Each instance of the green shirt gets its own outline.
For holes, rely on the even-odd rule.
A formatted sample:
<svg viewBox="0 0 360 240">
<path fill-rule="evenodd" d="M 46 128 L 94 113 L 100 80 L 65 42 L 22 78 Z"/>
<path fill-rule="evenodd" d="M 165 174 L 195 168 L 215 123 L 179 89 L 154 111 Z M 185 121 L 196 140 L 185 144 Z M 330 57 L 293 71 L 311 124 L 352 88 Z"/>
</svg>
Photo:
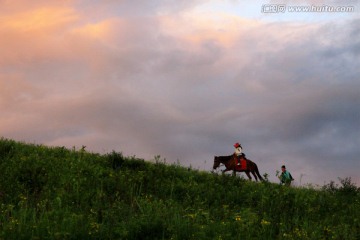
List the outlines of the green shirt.
<svg viewBox="0 0 360 240">
<path fill-rule="evenodd" d="M 291 172 L 285 171 L 283 172 L 282 172 L 280 176 L 279 177 L 279 178 L 281 182 L 281 183 L 286 184 L 290 184 L 293 179 L 290 173 Z"/>
</svg>

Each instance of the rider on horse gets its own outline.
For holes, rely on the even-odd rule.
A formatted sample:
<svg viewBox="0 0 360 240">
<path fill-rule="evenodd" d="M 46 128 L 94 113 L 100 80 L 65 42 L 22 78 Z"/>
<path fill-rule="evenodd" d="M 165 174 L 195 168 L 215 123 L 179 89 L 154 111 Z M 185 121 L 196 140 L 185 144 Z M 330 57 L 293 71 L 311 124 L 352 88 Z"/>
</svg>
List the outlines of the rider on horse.
<svg viewBox="0 0 360 240">
<path fill-rule="evenodd" d="M 244 158 L 246 160 L 245 154 L 241 151 L 243 151 L 243 149 L 240 143 L 237 142 L 234 144 L 235 150 L 234 154 L 237 156 L 237 165 L 240 166 L 241 166 L 241 158 Z"/>
</svg>

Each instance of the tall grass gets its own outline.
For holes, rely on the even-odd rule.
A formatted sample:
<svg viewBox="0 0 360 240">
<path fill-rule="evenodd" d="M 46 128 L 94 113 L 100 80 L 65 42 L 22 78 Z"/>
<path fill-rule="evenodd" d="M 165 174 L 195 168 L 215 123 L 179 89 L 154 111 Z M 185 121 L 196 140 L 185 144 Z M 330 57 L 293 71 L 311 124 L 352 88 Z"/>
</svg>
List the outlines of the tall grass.
<svg viewBox="0 0 360 240">
<path fill-rule="evenodd" d="M 156 156 L 153 162 L 131 157 L 124 157 L 121 153 L 113 152 L 103 155 L 79 150 L 22 143 L 2 138 L 0 142 L 0 239 L 7 239 L 360 239 L 360 190 L 348 179 L 343 179 L 340 187 L 331 183 L 318 190 L 307 188 L 289 188 L 267 182 L 261 183 L 250 182 L 238 177 L 213 174 L 183 167 L 177 164 L 167 165 Z"/>
</svg>

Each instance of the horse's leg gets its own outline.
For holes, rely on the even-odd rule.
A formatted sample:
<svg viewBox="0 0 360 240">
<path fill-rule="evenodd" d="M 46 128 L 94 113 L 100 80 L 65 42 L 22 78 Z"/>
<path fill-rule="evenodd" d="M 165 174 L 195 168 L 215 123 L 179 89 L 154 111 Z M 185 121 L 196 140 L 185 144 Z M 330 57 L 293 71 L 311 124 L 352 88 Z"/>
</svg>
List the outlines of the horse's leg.
<svg viewBox="0 0 360 240">
<path fill-rule="evenodd" d="M 233 170 L 233 174 L 231 174 L 235 177 L 236 176 L 236 172 L 237 171 Z"/>
<path fill-rule="evenodd" d="M 252 179 L 249 173 L 249 171 L 245 171 L 245 172 L 251 182 Z"/>
<path fill-rule="evenodd" d="M 251 166 L 250 169 L 256 173 L 254 175 L 254 173 L 252 174 L 256 177 L 257 176 L 261 181 L 265 181 L 264 180 L 259 172 L 258 168 L 256 164 L 257 163 L 255 163 L 249 160 L 249 162 L 251 162 Z"/>
<path fill-rule="evenodd" d="M 256 181 L 257 183 L 258 181 L 258 179 L 254 171 L 251 171 L 251 172 L 254 177 Z"/>
<path fill-rule="evenodd" d="M 257 167 L 256 165 L 255 167 L 255 172 L 258 176 L 261 181 L 265 181 L 264 180 L 259 172 L 258 168 Z"/>
</svg>

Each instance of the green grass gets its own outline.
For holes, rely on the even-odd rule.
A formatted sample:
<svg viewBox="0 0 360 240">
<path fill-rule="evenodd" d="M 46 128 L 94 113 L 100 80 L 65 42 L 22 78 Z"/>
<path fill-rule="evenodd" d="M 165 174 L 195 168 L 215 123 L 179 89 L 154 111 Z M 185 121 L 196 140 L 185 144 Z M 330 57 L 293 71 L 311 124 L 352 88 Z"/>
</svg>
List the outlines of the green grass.
<svg viewBox="0 0 360 240">
<path fill-rule="evenodd" d="M 167 165 L 157 157 L 151 161 L 146 161 L 132 157 L 124 157 L 121 153 L 113 152 L 103 155 L 79 150 L 22 143 L 2 138 L 0 142 L 0 239 L 182 239 L 355 239 L 360 239 L 360 190 L 348 179 L 342 179 L 341 186 L 336 186 L 333 182 L 318 190 L 310 188 L 290 188 L 267 182 L 260 183 L 250 182 L 238 177 L 213 174 L 183 167 L 177 164 Z"/>
</svg>

